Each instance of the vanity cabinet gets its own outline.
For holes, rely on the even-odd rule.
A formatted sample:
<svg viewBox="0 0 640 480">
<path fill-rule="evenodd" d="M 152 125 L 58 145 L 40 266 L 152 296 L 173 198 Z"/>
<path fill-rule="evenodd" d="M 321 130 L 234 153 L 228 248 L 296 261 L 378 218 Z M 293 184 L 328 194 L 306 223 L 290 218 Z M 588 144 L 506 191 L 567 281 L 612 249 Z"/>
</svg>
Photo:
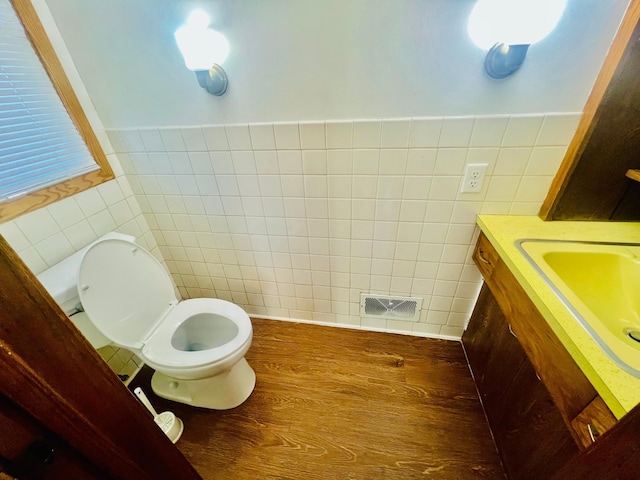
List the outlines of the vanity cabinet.
<svg viewBox="0 0 640 480">
<path fill-rule="evenodd" d="M 615 418 L 563 346 L 486 237 L 481 234 L 474 252 L 474 259 L 485 280 L 470 322 L 462 338 L 464 348 L 499 452 L 509 479 L 540 479 L 549 478 L 582 450 L 592 444 L 598 436 L 615 424 Z"/>
<path fill-rule="evenodd" d="M 578 453 L 578 448 L 574 441 L 550 395 L 536 374 L 535 370 L 488 287 L 484 285 L 472 318 L 463 338 L 465 349 L 490 426 L 508 478 L 515 479 L 547 478 L 569 459 Z"/>
</svg>

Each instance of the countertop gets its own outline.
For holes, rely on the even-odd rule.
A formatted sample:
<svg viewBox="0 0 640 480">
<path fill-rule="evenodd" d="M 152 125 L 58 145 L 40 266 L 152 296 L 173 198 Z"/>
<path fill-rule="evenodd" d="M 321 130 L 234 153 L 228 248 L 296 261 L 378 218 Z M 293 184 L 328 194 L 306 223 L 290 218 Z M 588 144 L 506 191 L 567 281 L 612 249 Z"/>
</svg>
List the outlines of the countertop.
<svg viewBox="0 0 640 480">
<path fill-rule="evenodd" d="M 543 221 L 535 216 L 480 215 L 477 221 L 478 225 L 494 246 L 508 267 L 535 304 L 554 332 L 616 417 L 620 418 L 640 402 L 640 379 L 625 372 L 614 364 L 566 308 L 548 285 L 516 247 L 515 242 L 520 239 L 538 239 L 640 243 L 640 222 Z"/>
</svg>

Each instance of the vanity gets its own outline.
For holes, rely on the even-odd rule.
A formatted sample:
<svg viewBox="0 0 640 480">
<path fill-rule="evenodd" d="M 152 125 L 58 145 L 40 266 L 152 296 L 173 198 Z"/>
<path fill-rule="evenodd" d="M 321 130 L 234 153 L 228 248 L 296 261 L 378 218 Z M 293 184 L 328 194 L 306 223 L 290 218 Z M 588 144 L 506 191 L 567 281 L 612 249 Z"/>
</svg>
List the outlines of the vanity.
<svg viewBox="0 0 640 480">
<path fill-rule="evenodd" d="M 575 316 L 567 303 L 520 246 L 521 240 L 565 242 L 569 241 L 640 243 L 640 224 L 604 222 L 545 222 L 537 217 L 480 215 L 478 221 L 481 231 L 473 256 L 485 282 L 462 341 L 493 435 L 509 479 L 549 479 L 575 461 L 593 453 L 605 438 L 605 434 L 640 403 L 640 374 L 635 375 L 616 364 Z"/>
</svg>

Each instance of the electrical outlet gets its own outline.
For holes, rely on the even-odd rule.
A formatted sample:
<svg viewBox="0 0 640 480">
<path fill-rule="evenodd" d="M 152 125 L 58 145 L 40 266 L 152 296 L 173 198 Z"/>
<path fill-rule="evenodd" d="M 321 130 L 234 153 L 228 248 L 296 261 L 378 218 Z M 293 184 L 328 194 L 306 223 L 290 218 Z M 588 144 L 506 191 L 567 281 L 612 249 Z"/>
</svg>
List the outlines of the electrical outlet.
<svg viewBox="0 0 640 480">
<path fill-rule="evenodd" d="M 483 182 L 488 164 L 468 164 L 466 167 L 463 181 L 461 189 L 461 193 L 478 193 L 481 191 Z"/>
</svg>

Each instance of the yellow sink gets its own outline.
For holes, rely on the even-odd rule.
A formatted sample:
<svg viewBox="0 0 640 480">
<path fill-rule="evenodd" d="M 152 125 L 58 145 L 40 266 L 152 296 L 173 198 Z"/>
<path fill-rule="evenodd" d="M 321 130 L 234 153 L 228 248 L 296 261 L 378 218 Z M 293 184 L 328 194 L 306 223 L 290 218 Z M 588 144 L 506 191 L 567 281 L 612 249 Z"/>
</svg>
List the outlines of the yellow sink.
<svg viewBox="0 0 640 480">
<path fill-rule="evenodd" d="M 640 377 L 640 245 L 536 240 L 525 239 L 515 242 L 519 249 L 547 282 L 573 315 L 612 360 L 622 368 L 636 377 Z"/>
</svg>

